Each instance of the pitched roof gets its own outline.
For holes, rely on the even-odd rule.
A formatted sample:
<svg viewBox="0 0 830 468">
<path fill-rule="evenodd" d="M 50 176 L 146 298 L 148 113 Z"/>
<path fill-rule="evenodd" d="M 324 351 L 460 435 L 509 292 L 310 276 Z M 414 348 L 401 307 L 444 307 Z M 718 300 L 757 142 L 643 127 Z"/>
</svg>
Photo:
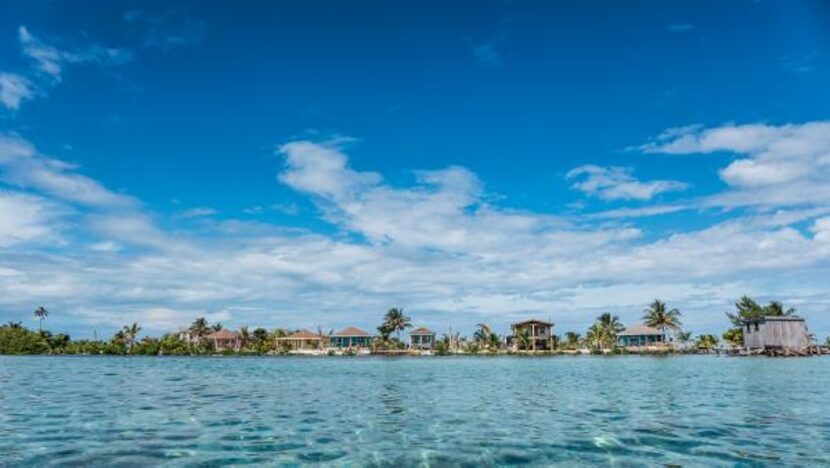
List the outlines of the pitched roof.
<svg viewBox="0 0 830 468">
<path fill-rule="evenodd" d="M 409 332 L 409 335 L 433 335 L 436 334 L 432 331 L 424 327 L 419 327 Z"/>
<path fill-rule="evenodd" d="M 220 339 L 227 340 L 236 339 L 240 337 L 239 333 L 225 329 L 222 329 L 208 336 L 212 339 Z"/>
<path fill-rule="evenodd" d="M 332 336 L 345 337 L 368 337 L 372 335 L 362 330 L 351 326 L 333 334 Z"/>
<path fill-rule="evenodd" d="M 618 334 L 618 336 L 631 336 L 654 335 L 665 335 L 662 331 L 656 328 L 646 326 L 641 324 L 626 328 L 626 329 Z"/>
<path fill-rule="evenodd" d="M 322 336 L 311 332 L 307 330 L 303 329 L 286 337 L 278 338 L 281 340 L 317 340 L 322 339 Z"/>
<path fill-rule="evenodd" d="M 530 324 L 540 324 L 550 326 L 555 325 L 551 322 L 549 322 L 544 320 L 534 319 L 533 318 L 519 322 L 513 323 L 512 326 L 518 326 Z"/>
</svg>

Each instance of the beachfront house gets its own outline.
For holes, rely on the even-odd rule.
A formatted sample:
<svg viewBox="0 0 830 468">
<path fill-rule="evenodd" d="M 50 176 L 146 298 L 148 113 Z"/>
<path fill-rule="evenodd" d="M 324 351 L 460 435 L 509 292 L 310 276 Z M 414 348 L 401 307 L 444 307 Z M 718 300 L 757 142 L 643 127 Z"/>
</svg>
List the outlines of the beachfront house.
<svg viewBox="0 0 830 468">
<path fill-rule="evenodd" d="M 207 339 L 212 342 L 215 350 L 220 351 L 228 350 L 239 351 L 241 344 L 241 337 L 239 333 L 225 329 L 222 329 L 207 336 Z"/>
<path fill-rule="evenodd" d="M 668 346 L 665 333 L 659 329 L 643 325 L 637 325 L 628 328 L 617 334 L 617 345 L 631 350 L 647 349 L 655 349 Z"/>
<path fill-rule="evenodd" d="M 321 349 L 328 346 L 328 341 L 327 337 L 322 335 L 313 333 L 307 330 L 299 330 L 299 331 L 284 337 L 277 338 L 277 343 L 283 347 L 293 350 L 310 350 Z"/>
<path fill-rule="evenodd" d="M 804 319 L 796 316 L 771 316 L 744 320 L 743 331 L 743 340 L 744 348 L 748 350 L 769 350 L 773 349 L 803 351 L 810 346 L 809 332 Z"/>
<path fill-rule="evenodd" d="M 370 348 L 374 337 L 368 333 L 355 327 L 348 327 L 331 335 L 329 339 L 331 347 L 338 348 Z"/>
<path fill-rule="evenodd" d="M 436 344 L 436 333 L 424 327 L 419 327 L 409 332 L 409 345 L 410 349 L 423 350 L 433 350 Z"/>
<path fill-rule="evenodd" d="M 516 351 L 530 351 L 551 350 L 551 340 L 554 323 L 536 319 L 530 319 L 524 321 L 511 324 L 511 327 L 513 336 L 509 337 L 508 342 Z"/>
</svg>

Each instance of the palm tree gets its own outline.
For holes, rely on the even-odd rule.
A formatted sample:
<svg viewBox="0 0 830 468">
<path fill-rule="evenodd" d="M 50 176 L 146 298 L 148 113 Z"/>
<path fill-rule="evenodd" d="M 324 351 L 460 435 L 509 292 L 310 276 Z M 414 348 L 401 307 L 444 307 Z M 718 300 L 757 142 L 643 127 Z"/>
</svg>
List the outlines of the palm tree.
<svg viewBox="0 0 830 468">
<path fill-rule="evenodd" d="M 643 320 L 646 326 L 659 329 L 666 338 L 666 330 L 677 331 L 681 330 L 681 323 L 679 318 L 681 315 L 680 311 L 675 308 L 668 311 L 666 304 L 656 299 L 644 312 Z"/>
<path fill-rule="evenodd" d="M 581 337 L 580 334 L 572 331 L 570 331 L 565 334 L 565 346 L 569 349 L 577 350 L 579 347 Z"/>
<path fill-rule="evenodd" d="M 597 323 L 590 326 L 586 334 L 585 341 L 588 346 L 592 348 L 597 349 L 601 348 L 604 340 L 603 331 Z"/>
<path fill-rule="evenodd" d="M 141 329 L 141 328 L 135 321 L 132 325 L 123 327 L 123 333 L 124 339 L 128 347 L 128 353 L 132 354 L 133 349 L 137 336 Z"/>
<path fill-rule="evenodd" d="M 734 327 L 728 330 L 722 334 L 722 338 L 734 348 L 739 348 L 743 346 L 743 328 Z"/>
<path fill-rule="evenodd" d="M 531 348 L 532 342 L 530 331 L 527 327 L 519 328 L 515 335 L 517 349 L 522 350 L 528 350 Z"/>
<path fill-rule="evenodd" d="M 700 349 L 710 350 L 716 348 L 718 344 L 718 338 L 713 335 L 700 335 L 697 340 L 696 345 Z"/>
<path fill-rule="evenodd" d="M 473 336 L 473 340 L 481 344 L 486 344 L 492 331 L 488 324 L 480 323 L 476 325 L 477 329 Z"/>
<path fill-rule="evenodd" d="M 487 345 L 491 352 L 497 352 L 501 345 L 501 339 L 497 333 L 491 332 L 488 336 L 488 340 Z"/>
<path fill-rule="evenodd" d="M 211 327 L 214 333 L 217 332 L 221 331 L 223 328 L 222 324 L 218 322 Z"/>
<path fill-rule="evenodd" d="M 400 335 L 400 332 L 412 326 L 411 324 L 411 320 L 408 316 L 404 315 L 404 312 L 402 308 L 390 308 L 384 318 L 384 322 L 382 326 L 386 327 L 390 333 L 394 331 L 399 339 Z"/>
<path fill-rule="evenodd" d="M 250 342 L 251 336 L 249 331 L 248 326 L 241 326 L 239 330 L 240 338 L 240 349 L 244 349 L 249 342 Z"/>
<path fill-rule="evenodd" d="M 690 332 L 679 332 L 677 335 L 677 339 L 678 343 L 680 343 L 683 348 L 686 348 L 691 341 L 692 337 L 692 333 Z"/>
<path fill-rule="evenodd" d="M 617 334 L 625 329 L 618 317 L 606 312 L 599 317 L 596 324 L 599 329 L 599 338 L 602 345 L 605 349 L 613 348 L 617 340 Z"/>
<path fill-rule="evenodd" d="M 736 313 L 726 313 L 727 317 L 732 321 L 734 326 L 738 327 L 742 327 L 746 319 L 753 319 L 762 318 L 766 316 L 790 316 L 796 314 L 796 309 L 792 307 L 785 310 L 783 304 L 777 301 L 772 301 L 763 307 L 750 297 L 746 296 L 742 296 L 739 300 L 735 302 Z"/>
<path fill-rule="evenodd" d="M 210 328 L 208 321 L 204 317 L 196 318 L 189 328 L 190 333 L 191 337 L 195 337 L 199 344 L 202 344 L 205 336 L 209 334 Z"/>
<path fill-rule="evenodd" d="M 49 311 L 47 310 L 42 306 L 39 306 L 34 312 L 35 317 L 39 320 L 39 332 L 43 333 L 42 332 L 42 326 L 43 320 L 47 318 L 49 315 Z"/>
</svg>

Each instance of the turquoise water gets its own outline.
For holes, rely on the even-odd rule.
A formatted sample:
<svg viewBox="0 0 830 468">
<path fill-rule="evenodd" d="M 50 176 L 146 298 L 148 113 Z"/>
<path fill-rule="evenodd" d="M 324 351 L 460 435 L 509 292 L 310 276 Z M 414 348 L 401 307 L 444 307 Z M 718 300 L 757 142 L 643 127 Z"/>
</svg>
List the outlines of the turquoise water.
<svg viewBox="0 0 830 468">
<path fill-rule="evenodd" d="M 697 356 L 655 357 L 451 358 L 189 358 L 49 357 L 0 357 L 0 465 L 86 464 L 127 466 L 166 465 L 206 466 L 232 464 L 427 465 L 585 464 L 802 465 L 830 464 L 830 358 L 776 359 Z"/>
</svg>

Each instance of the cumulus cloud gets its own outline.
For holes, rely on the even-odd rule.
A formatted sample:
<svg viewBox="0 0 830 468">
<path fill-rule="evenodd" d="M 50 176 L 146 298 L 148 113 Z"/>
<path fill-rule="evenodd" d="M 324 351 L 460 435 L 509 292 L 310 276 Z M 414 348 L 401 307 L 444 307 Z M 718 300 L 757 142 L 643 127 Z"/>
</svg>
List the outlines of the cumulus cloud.
<svg viewBox="0 0 830 468">
<path fill-rule="evenodd" d="M 14 73 L 0 72 L 0 103 L 8 109 L 12 110 L 16 110 L 20 107 L 21 103 L 27 100 L 32 99 L 35 95 L 34 85 L 29 80 L 22 76 Z"/>
<path fill-rule="evenodd" d="M 732 206 L 761 205 L 800 205 L 830 202 L 830 122 L 819 121 L 801 124 L 775 125 L 760 124 L 728 125 L 712 128 L 689 127 L 671 130 L 659 136 L 653 141 L 640 147 L 646 153 L 684 154 L 724 152 L 741 155 L 719 171 L 720 178 L 734 190 L 715 196 L 710 200 L 710 204 Z"/>
<path fill-rule="evenodd" d="M 679 181 L 665 180 L 641 181 L 632 176 L 633 170 L 621 167 L 602 167 L 594 165 L 584 165 L 573 169 L 566 174 L 566 179 L 578 179 L 571 187 L 589 195 L 598 197 L 605 200 L 649 200 L 662 193 L 673 191 L 681 191 L 686 189 L 688 185 Z"/>
<path fill-rule="evenodd" d="M 66 248 L 47 250 L 34 241 L 48 237 L 48 217 L 3 231 L 0 256 L 0 315 L 11 320 L 6 311 L 28 310 L 33 297 L 48 303 L 86 331 L 91 325 L 115 328 L 135 320 L 149 330 L 168 330 L 191 322 L 196 316 L 209 314 L 231 326 L 246 324 L 298 327 L 374 326 L 383 310 L 395 304 L 405 307 L 423 324 L 440 330 L 469 328 L 484 320 L 505 331 L 510 320 L 527 315 L 553 316 L 562 331 L 582 328 L 608 307 L 627 321 L 638 321 L 641 309 L 656 295 L 685 310 L 684 322 L 696 331 L 723 328 L 722 312 L 736 296 L 744 293 L 787 294 L 779 299 L 801 301 L 807 308 L 826 300 L 822 279 L 830 272 L 827 212 L 816 209 L 758 213 L 666 235 L 615 224 L 613 215 L 598 221 L 589 217 L 569 218 L 494 204 L 484 183 L 472 170 L 459 166 L 413 171 L 410 183 L 393 184 L 374 171 L 357 169 L 340 143 L 305 141 L 284 143 L 277 150 L 285 161 L 278 180 L 317 202 L 324 219 L 335 228 L 318 232 L 233 220 L 192 223 L 172 215 L 159 224 L 137 201 L 130 206 L 87 203 L 45 184 L 27 184 L 26 189 L 40 193 L 36 198 L 71 204 L 82 212 L 72 217 Z M 24 160 L 45 158 L 27 141 L 10 135 L 0 147 L 0 164 L 3 170 Z M 56 160 L 18 168 L 50 171 L 82 177 L 79 169 Z M 14 198 L 6 221 L 19 211 L 32 212 L 32 208 Z M 817 331 L 830 324 L 819 321 L 810 324 Z M 18 181 L 40 180 L 17 172 Z M 811 225 L 806 231 L 795 228 L 794 223 Z M 87 180 L 103 191 L 100 181 Z"/>
</svg>

